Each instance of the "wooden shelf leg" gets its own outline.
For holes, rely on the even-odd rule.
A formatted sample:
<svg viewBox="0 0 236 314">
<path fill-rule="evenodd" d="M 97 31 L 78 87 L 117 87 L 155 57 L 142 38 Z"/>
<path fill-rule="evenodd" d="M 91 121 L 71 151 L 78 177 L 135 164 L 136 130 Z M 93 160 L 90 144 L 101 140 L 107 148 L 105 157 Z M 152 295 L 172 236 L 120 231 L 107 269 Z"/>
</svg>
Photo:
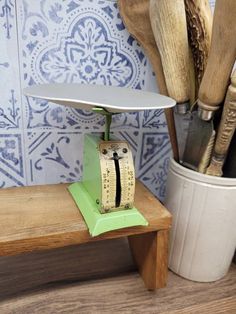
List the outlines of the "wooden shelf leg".
<svg viewBox="0 0 236 314">
<path fill-rule="evenodd" d="M 166 286 L 168 270 L 168 238 L 169 230 L 161 230 L 156 232 L 151 232 L 143 234 L 130 236 L 128 238 L 133 257 L 138 267 L 141 276 L 144 282 L 147 289 L 152 290 Z"/>
</svg>

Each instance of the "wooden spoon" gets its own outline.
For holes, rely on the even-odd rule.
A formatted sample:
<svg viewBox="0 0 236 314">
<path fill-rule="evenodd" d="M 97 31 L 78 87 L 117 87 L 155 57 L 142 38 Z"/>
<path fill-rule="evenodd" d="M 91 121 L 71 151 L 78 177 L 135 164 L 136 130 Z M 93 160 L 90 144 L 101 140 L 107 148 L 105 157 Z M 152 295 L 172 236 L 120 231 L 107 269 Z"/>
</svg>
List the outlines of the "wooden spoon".
<svg viewBox="0 0 236 314">
<path fill-rule="evenodd" d="M 161 57 L 167 88 L 169 95 L 177 101 L 177 113 L 186 113 L 188 109 L 190 101 L 190 70 L 189 53 L 186 18 L 185 11 L 184 0 L 167 1 L 165 0 L 150 0 L 150 15 L 151 25 Z"/>
<path fill-rule="evenodd" d="M 151 63 L 156 76 L 157 85 L 158 85 L 160 93 L 164 95 L 168 95 L 167 89 L 160 56 L 159 51 L 156 45 L 155 39 L 152 31 L 149 14 L 149 0 L 118 0 L 118 3 L 120 14 L 127 29 L 130 33 L 140 44 L 144 49 Z M 173 153 L 174 158 L 178 163 L 179 159 L 179 154 L 177 140 L 174 117 L 173 109 L 165 109 L 165 114 L 169 132 Z"/>
</svg>

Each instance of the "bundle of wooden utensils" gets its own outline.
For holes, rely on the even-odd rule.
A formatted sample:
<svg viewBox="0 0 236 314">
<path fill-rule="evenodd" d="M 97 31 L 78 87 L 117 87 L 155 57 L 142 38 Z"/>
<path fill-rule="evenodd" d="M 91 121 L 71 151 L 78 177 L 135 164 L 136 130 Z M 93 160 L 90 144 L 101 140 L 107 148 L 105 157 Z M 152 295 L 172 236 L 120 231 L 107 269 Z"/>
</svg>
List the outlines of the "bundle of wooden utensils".
<svg viewBox="0 0 236 314">
<path fill-rule="evenodd" d="M 176 115 L 185 115 L 191 113 L 188 133 L 184 151 L 180 157 L 175 125 L 175 117 L 172 109 L 165 110 L 166 117 L 174 159 L 189 168 L 202 173 L 215 176 L 236 177 L 236 71 L 231 75 L 236 57 L 236 0 L 216 0 L 214 15 L 212 13 L 208 0 L 118 0 L 120 14 L 127 29 L 143 47 L 153 67 L 160 93 L 174 98 L 177 102 Z"/>
</svg>

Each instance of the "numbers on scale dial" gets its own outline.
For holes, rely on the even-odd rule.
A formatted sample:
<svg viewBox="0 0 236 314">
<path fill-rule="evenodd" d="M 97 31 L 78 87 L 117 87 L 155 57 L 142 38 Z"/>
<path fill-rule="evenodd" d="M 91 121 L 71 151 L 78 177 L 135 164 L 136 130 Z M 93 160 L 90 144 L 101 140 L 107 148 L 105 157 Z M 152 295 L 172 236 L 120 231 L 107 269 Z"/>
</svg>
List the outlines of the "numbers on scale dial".
<svg viewBox="0 0 236 314">
<path fill-rule="evenodd" d="M 121 195 L 121 206 L 126 207 L 124 208 L 129 208 L 133 207 L 134 200 L 135 182 L 135 177 L 133 161 L 132 155 L 127 143 L 125 143 L 124 142 L 125 146 L 123 149 L 123 153 L 124 151 L 127 153 L 124 153 L 125 157 L 122 162 L 120 166 L 121 178 L 122 189 L 123 193 Z"/>
<path fill-rule="evenodd" d="M 128 208 L 133 207 L 134 198 L 135 182 L 135 178 L 133 162 L 132 154 L 126 142 L 119 142 L 113 141 L 105 142 L 105 141 L 100 143 L 99 148 L 100 156 L 100 160 L 102 179 L 102 211 L 105 212 L 109 210 L 117 210 L 115 202 L 116 194 L 116 179 L 117 181 L 114 159 L 114 153 L 118 154 L 119 160 L 119 164 L 121 187 L 121 197 L 120 208 Z"/>
</svg>

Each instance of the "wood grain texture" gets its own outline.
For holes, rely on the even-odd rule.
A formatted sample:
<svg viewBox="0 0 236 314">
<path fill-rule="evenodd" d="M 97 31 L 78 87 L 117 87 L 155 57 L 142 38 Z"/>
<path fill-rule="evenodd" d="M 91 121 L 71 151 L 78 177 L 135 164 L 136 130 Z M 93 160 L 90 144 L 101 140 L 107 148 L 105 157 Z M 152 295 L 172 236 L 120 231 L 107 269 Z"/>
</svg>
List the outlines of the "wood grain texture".
<svg viewBox="0 0 236 314">
<path fill-rule="evenodd" d="M 223 176 L 223 170 L 222 170 L 232 138 L 235 132 L 236 126 L 236 69 L 231 78 L 231 83 L 228 89 L 225 100 L 224 105 L 222 116 L 219 127 L 213 151 L 213 155 L 209 166 L 205 174 L 216 176 Z"/>
<path fill-rule="evenodd" d="M 15 313 L 19 314 L 48 313 L 122 313 L 160 313 L 164 314 L 185 313 L 228 313 L 232 314 L 235 313 L 236 300 L 236 265 L 233 264 L 226 277 L 216 282 L 212 283 L 198 283 L 185 280 L 169 271 L 167 287 L 162 289 L 155 293 L 146 290 L 138 274 L 132 271 L 118 276 L 109 274 L 107 278 L 86 280 L 81 281 L 75 274 L 76 282 L 71 282 L 71 276 L 68 271 L 67 274 L 70 280 L 66 282 L 66 276 L 64 276 L 65 281 L 39 287 L 35 289 L 27 291 L 3 298 L 1 293 L 0 308 L 1 314 L 9 314 Z M 61 249 L 56 249 L 54 257 L 44 259 L 43 252 L 33 253 L 38 256 L 39 262 L 35 257 L 33 260 L 35 264 L 34 274 L 38 266 L 42 278 L 47 282 L 48 274 L 46 270 L 49 266 L 49 273 L 55 265 L 54 277 L 57 269 L 59 278 L 63 277 L 60 273 L 64 267 L 60 264 L 65 264 L 66 255 L 60 258 Z M 31 274 L 25 266 L 22 259 L 21 266 L 17 263 L 13 262 L 11 266 L 13 272 L 18 273 L 18 277 L 24 282 L 24 277 L 29 283 Z M 80 255 L 81 266 L 77 261 L 78 273 L 83 274 L 83 267 L 85 267 L 88 277 L 90 276 L 89 269 L 85 264 L 86 256 Z M 8 271 L 4 273 L 5 277 L 5 290 L 11 290 L 14 283 L 11 281 L 7 282 L 6 277 L 11 278 L 11 274 L 8 267 Z M 101 250 L 100 243 L 95 243 L 91 244 L 85 244 L 97 246 L 97 251 L 94 246 L 91 252 L 90 257 L 97 254 Z M 115 244 L 113 249 L 108 250 L 104 258 L 110 260 L 110 255 L 114 254 L 117 247 Z M 14 259 L 17 257 L 8 257 L 7 264 L 11 264 L 10 259 Z M 2 274 L 5 266 L 1 263 L 1 270 Z M 116 263 L 123 262 L 119 258 Z M 76 257 L 72 258 L 76 263 Z M 44 273 L 40 270 L 44 267 Z M 74 266 L 73 271 L 77 271 Z M 93 267 L 89 268 L 93 272 Z M 92 263 L 88 262 L 91 267 Z M 33 283 L 34 277 L 31 278 Z M 56 257 L 59 257 L 58 262 Z"/>
<path fill-rule="evenodd" d="M 223 114 L 222 115 L 218 132 L 214 149 L 214 152 L 217 157 L 219 157 L 223 155 L 222 159 L 224 159 L 236 127 L 236 69 L 231 77 L 231 84 L 229 85 L 224 104 Z"/>
<path fill-rule="evenodd" d="M 206 66 L 209 54 L 211 39 L 212 28 L 213 18 L 211 11 L 210 5 L 208 0 L 185 0 L 185 6 L 187 21 L 188 31 L 188 35 L 189 41 L 193 56 L 195 72 L 196 94 L 198 93 L 198 88 L 201 82 Z"/>
<path fill-rule="evenodd" d="M 0 192 L 1 205 L 0 210 L 0 256 L 8 255 L 12 255 L 35 250 L 43 250 L 88 242 L 121 237 L 130 235 L 165 229 L 169 229 L 171 222 L 171 215 L 159 201 L 145 188 L 143 184 L 138 181 L 136 183 L 135 205 L 149 222 L 148 227 L 133 227 L 110 232 L 104 234 L 98 237 L 91 238 L 84 221 L 79 211 L 67 189 L 67 184 L 39 186 L 2 189 Z"/>
<path fill-rule="evenodd" d="M 150 16 L 152 28 L 155 38 L 161 57 L 166 83 L 169 95 L 177 101 L 177 103 L 184 103 L 189 101 L 190 97 L 190 88 L 189 65 L 189 53 L 187 31 L 186 17 L 185 13 L 184 0 L 169 1 L 163 0 L 150 0 Z"/>
<path fill-rule="evenodd" d="M 202 109 L 210 112 L 217 110 L 224 99 L 226 93 L 229 80 L 236 56 L 236 39 L 235 41 L 236 27 L 235 19 L 236 13 L 236 0 L 217 0 L 216 2 L 213 20 L 213 25 L 211 45 L 206 69 L 200 86 L 198 98 L 199 98 L 198 106 Z"/>
<path fill-rule="evenodd" d="M 164 95 L 168 95 L 160 54 L 154 37 L 151 25 L 149 14 L 149 6 L 150 0 L 118 0 L 118 5 L 120 14 L 123 21 L 126 27 L 129 32 L 140 44 L 144 48 L 145 52 L 151 63 L 154 71 L 158 87 L 160 93 Z M 165 114 L 171 143 L 173 152 L 173 156 L 176 161 L 179 161 L 179 156 L 177 139 L 173 109 L 165 109 Z"/>
<path fill-rule="evenodd" d="M 157 232 L 157 262 L 156 260 L 157 275 L 156 280 L 157 284 L 157 288 L 161 288 L 166 286 L 168 277 L 168 272 L 165 270 L 168 269 L 168 263 L 169 243 L 169 230 L 162 230 Z"/>
<path fill-rule="evenodd" d="M 118 5 L 120 14 L 125 25 L 130 34 L 137 40 L 144 49 L 151 63 L 156 76 L 157 83 L 159 90 L 161 94 L 168 95 L 165 79 L 162 66 L 160 54 L 156 44 L 154 36 L 152 30 L 149 15 L 149 4 L 150 0 L 118 0 Z"/>
<path fill-rule="evenodd" d="M 105 241 L 101 241 L 72 246 L 50 250 L 22 254 L 15 256 L 10 256 L 0 257 L 0 301 L 11 296 L 24 291 L 30 290 L 48 283 L 70 281 L 76 281 L 81 282 L 101 278 L 106 278 L 111 276 L 115 276 L 136 270 L 131 254 L 128 243 L 127 238 L 120 238 Z"/>
<path fill-rule="evenodd" d="M 215 142 L 216 134 L 215 130 L 213 130 L 205 151 L 199 163 L 199 165 L 197 171 L 200 173 L 206 173 L 206 171 L 210 163 L 214 146 Z"/>
<path fill-rule="evenodd" d="M 215 300 L 210 302 L 206 302 L 203 304 L 199 304 L 191 306 L 189 306 L 183 309 L 165 312 L 162 314 L 192 314 L 190 313 L 197 314 L 211 314 L 209 313 L 220 314 L 224 313 L 227 314 L 234 314 L 236 311 L 236 298 L 234 297 L 227 297 L 229 298 L 224 298 L 220 300 Z"/>
<path fill-rule="evenodd" d="M 191 112 L 195 106 L 196 105 L 196 101 L 197 85 L 195 77 L 195 72 L 194 63 L 193 54 L 190 48 L 189 51 L 189 69 L 190 87 L 190 93 L 189 97 L 190 101 L 190 107 L 189 111 Z M 187 114 L 186 112 L 185 117 Z M 189 115 L 189 112 L 188 113 Z"/>
<path fill-rule="evenodd" d="M 162 288 L 166 286 L 167 280 L 168 256 L 168 231 L 164 230 L 165 231 L 153 232 L 141 235 L 129 236 L 129 242 L 134 259 L 138 267 L 140 274 L 144 281 L 146 287 L 150 290 L 154 290 L 158 288 Z"/>
<path fill-rule="evenodd" d="M 167 109 L 164 110 L 164 111 L 167 124 L 169 135 L 171 145 L 173 154 L 173 157 L 176 162 L 179 162 L 179 152 L 177 135 L 175 123 L 174 112 L 175 111 L 171 108 Z"/>
</svg>

